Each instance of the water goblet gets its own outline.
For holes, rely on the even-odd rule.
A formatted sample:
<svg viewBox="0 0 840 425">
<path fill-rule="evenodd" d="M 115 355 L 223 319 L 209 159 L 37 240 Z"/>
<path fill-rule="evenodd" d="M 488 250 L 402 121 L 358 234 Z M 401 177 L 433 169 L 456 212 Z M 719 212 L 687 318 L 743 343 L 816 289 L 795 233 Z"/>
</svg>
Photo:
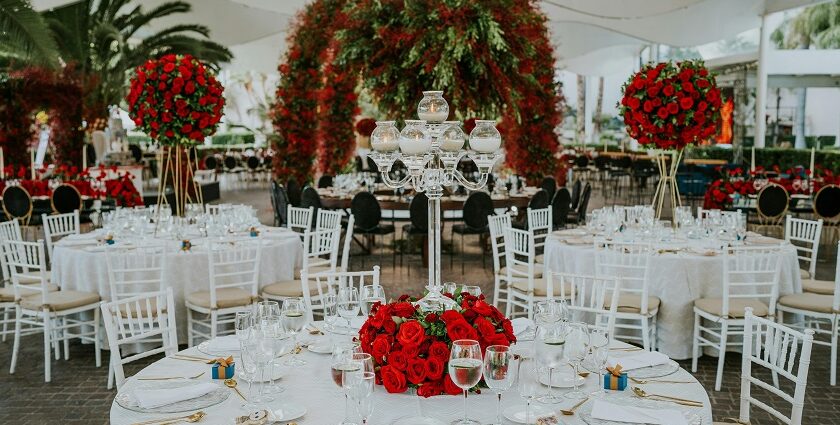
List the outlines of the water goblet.
<svg viewBox="0 0 840 425">
<path fill-rule="evenodd" d="M 339 316 L 345 319 L 348 329 L 351 325 L 351 319 L 358 316 L 360 306 L 358 289 L 354 287 L 344 287 L 339 289 L 337 300 L 337 309 Z"/>
<path fill-rule="evenodd" d="M 531 404 L 536 397 L 539 388 L 538 375 L 535 365 L 532 360 L 521 359 L 518 365 L 517 380 L 518 388 L 520 396 L 526 401 L 525 422 L 527 424 L 532 424 L 530 410 Z"/>
<path fill-rule="evenodd" d="M 501 404 L 502 394 L 511 388 L 516 377 L 512 368 L 513 364 L 513 355 L 510 351 L 510 347 L 501 345 L 491 345 L 486 348 L 484 359 L 484 370 L 483 374 L 485 382 L 489 388 L 496 393 L 498 400 L 496 416 L 496 421 L 491 425 L 502 425 L 501 412 Z"/>
<path fill-rule="evenodd" d="M 470 295 L 477 297 L 481 295 L 481 290 L 479 286 L 471 285 L 464 285 L 462 289 L 462 293 L 465 292 L 469 294 Z"/>
<path fill-rule="evenodd" d="M 366 285 L 362 286 L 360 295 L 362 312 L 364 316 L 369 316 L 372 306 L 377 302 L 384 304 L 386 303 L 386 298 L 384 288 L 379 285 Z"/>
<path fill-rule="evenodd" d="M 565 365 L 565 346 L 566 342 L 565 338 L 566 326 L 556 325 L 549 326 L 541 326 L 538 330 L 535 340 L 535 350 L 538 367 L 541 367 L 548 371 L 548 392 L 536 398 L 541 402 L 548 404 L 554 404 L 562 402 L 563 398 L 554 394 L 553 388 L 553 375 L 560 367 Z"/>
<path fill-rule="evenodd" d="M 356 425 L 349 419 L 349 393 L 344 383 L 344 380 L 348 373 L 361 371 L 363 365 L 353 361 L 354 355 L 358 354 L 359 346 L 344 344 L 336 344 L 331 355 L 330 371 L 333 382 L 341 389 L 345 399 L 345 417 L 338 425 Z"/>
<path fill-rule="evenodd" d="M 609 343 L 610 341 L 608 333 L 604 328 L 595 328 L 590 331 L 590 351 L 592 363 L 598 374 L 598 388 L 592 395 L 597 396 L 605 394 L 606 390 L 603 390 L 603 373 L 606 367 L 609 353 Z"/>
<path fill-rule="evenodd" d="M 308 322 L 308 314 L 306 310 L 305 302 L 300 298 L 286 298 L 283 303 L 283 308 L 281 314 L 281 324 L 284 331 L 288 334 L 292 334 L 293 347 L 291 356 L 285 364 L 292 366 L 300 366 L 307 363 L 303 360 L 298 357 L 298 347 L 297 336 L 301 330 L 305 327 Z"/>
<path fill-rule="evenodd" d="M 479 382 L 482 376 L 483 363 L 481 349 L 478 341 L 472 340 L 456 340 L 452 344 L 448 366 L 449 374 L 454 384 L 463 390 L 464 400 L 464 414 L 462 419 L 457 419 L 450 424 L 454 425 L 476 425 L 480 424 L 477 420 L 467 418 L 467 392 Z"/>
<path fill-rule="evenodd" d="M 566 357 L 572 365 L 574 369 L 574 390 L 564 395 L 568 398 L 575 399 L 581 399 L 587 397 L 584 393 L 578 389 L 578 384 L 577 377 L 579 374 L 580 364 L 585 358 L 588 352 L 589 340 L 589 333 L 586 325 L 582 323 L 570 323 L 566 332 L 564 349 Z"/>
</svg>

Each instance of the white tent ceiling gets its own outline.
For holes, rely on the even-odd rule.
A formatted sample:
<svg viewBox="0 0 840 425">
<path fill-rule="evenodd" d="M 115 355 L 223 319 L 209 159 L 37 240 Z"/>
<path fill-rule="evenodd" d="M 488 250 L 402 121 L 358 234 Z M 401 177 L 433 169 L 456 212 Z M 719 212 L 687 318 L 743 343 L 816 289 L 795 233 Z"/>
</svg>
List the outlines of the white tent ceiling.
<svg viewBox="0 0 840 425">
<path fill-rule="evenodd" d="M 540 6 L 549 19 L 551 35 L 562 68 L 585 75 L 607 75 L 627 68 L 645 45 L 657 43 L 679 46 L 693 46 L 723 39 L 760 26 L 762 15 L 819 2 L 813 0 L 541 0 Z M 170 25 L 177 22 L 199 22 L 211 28 L 213 39 L 230 47 L 236 56 L 231 68 L 235 69 L 271 72 L 276 68 L 279 56 L 285 49 L 285 33 L 294 14 L 309 0 L 187 0 L 194 6 L 190 16 L 179 16 L 160 20 L 157 25 Z M 33 4 L 39 11 L 71 3 L 72 0 L 34 0 Z M 140 4 L 149 8 L 159 5 L 165 0 L 135 0 L 132 4 Z"/>
</svg>

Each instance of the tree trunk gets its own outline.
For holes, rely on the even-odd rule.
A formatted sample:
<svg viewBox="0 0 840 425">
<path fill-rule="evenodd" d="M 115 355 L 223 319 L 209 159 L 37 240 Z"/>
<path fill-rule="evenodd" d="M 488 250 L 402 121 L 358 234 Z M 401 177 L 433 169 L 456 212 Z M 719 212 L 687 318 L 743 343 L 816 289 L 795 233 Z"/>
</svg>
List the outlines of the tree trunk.
<svg viewBox="0 0 840 425">
<path fill-rule="evenodd" d="M 600 141 L 601 125 L 601 119 L 603 103 L 604 87 L 604 77 L 599 77 L 598 84 L 598 90 L 594 116 L 593 117 L 593 140 L 596 144 Z"/>
<path fill-rule="evenodd" d="M 800 149 L 806 149 L 805 132 L 805 118 L 807 94 L 807 88 L 803 88 L 796 89 L 797 102 L 795 120 L 795 148 Z"/>
<path fill-rule="evenodd" d="M 585 143 L 585 104 L 586 78 L 582 75 L 577 75 L 577 99 L 576 122 L 576 142 L 583 144 Z"/>
</svg>

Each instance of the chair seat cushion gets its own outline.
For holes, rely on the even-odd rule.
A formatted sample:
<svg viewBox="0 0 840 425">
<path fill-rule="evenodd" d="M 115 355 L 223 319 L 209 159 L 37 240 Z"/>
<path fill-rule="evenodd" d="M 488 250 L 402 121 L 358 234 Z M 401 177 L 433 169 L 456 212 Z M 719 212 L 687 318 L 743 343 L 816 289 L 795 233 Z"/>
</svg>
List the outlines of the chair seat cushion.
<svg viewBox="0 0 840 425">
<path fill-rule="evenodd" d="M 628 313 L 641 313 L 641 303 L 642 299 L 641 295 L 628 293 L 620 293 L 617 309 L 617 312 Z M 648 296 L 648 312 L 657 311 L 661 303 L 660 298 L 655 296 Z M 609 309 L 613 298 L 609 294 L 605 297 L 604 308 Z"/>
<path fill-rule="evenodd" d="M 253 300 L 250 292 L 240 288 L 220 288 L 216 290 L 216 308 L 224 308 L 244 306 L 251 304 Z M 213 308 L 210 301 L 210 291 L 199 291 L 186 295 L 187 302 L 196 306 L 210 309 Z"/>
<path fill-rule="evenodd" d="M 6 287 L 0 288 L 0 302 L 11 302 L 15 300 L 14 295 L 14 289 L 11 285 Z M 30 290 L 26 290 L 26 288 L 21 288 L 21 297 L 30 296 L 34 294 L 40 294 L 39 291 Z M 50 284 L 47 289 L 51 292 L 57 291 L 59 290 L 58 286 Z"/>
<path fill-rule="evenodd" d="M 803 280 L 802 283 L 803 291 L 805 292 L 826 295 L 833 295 L 835 288 L 835 282 L 831 281 L 817 280 Z"/>
<path fill-rule="evenodd" d="M 300 280 L 290 280 L 288 281 L 282 281 L 268 285 L 262 288 L 262 292 L 263 296 L 286 297 L 303 297 L 302 285 Z M 317 285 L 310 285 L 310 295 L 317 295 Z"/>
<path fill-rule="evenodd" d="M 777 301 L 780 305 L 797 309 L 823 313 L 833 313 L 833 295 L 823 295 L 812 293 L 802 293 L 800 294 L 792 294 L 783 296 Z"/>
<path fill-rule="evenodd" d="M 22 298 L 20 304 L 22 308 L 29 310 L 40 310 L 46 307 L 54 311 L 60 311 L 73 309 L 78 307 L 97 304 L 101 299 L 98 294 L 89 292 L 67 290 L 63 291 L 48 292 L 46 299 L 46 304 L 42 303 L 42 294 L 32 295 Z"/>
<path fill-rule="evenodd" d="M 456 224 L 452 226 L 452 232 L 460 234 L 468 234 L 472 235 L 488 233 L 488 227 L 480 228 L 475 228 L 468 226 L 465 224 Z"/>
<path fill-rule="evenodd" d="M 800 269 L 800 275 L 801 279 L 810 279 L 811 277 L 810 273 L 809 271 L 804 269 Z"/>
<path fill-rule="evenodd" d="M 547 296 L 547 281 L 542 278 L 534 278 L 534 296 L 541 297 Z M 510 286 L 519 292 L 526 293 L 528 292 L 528 284 L 527 280 L 520 280 L 515 282 Z M 554 281 L 553 296 L 558 297 L 561 295 L 561 290 L 559 286 L 559 282 Z M 566 283 L 565 293 L 569 294 L 571 291 L 571 285 Z"/>
<path fill-rule="evenodd" d="M 312 266 L 308 268 L 308 276 L 312 276 L 320 273 L 329 272 L 332 268 L 328 265 L 318 265 L 316 266 Z M 301 278 L 301 270 L 295 270 L 295 279 L 298 280 Z"/>
<path fill-rule="evenodd" d="M 535 263 L 539 263 L 540 265 L 544 264 L 544 254 L 540 254 L 535 256 Z"/>
<path fill-rule="evenodd" d="M 377 234 L 382 235 L 387 234 L 394 233 L 395 229 L 394 225 L 390 224 L 384 224 L 380 223 L 377 227 L 370 229 L 364 229 L 357 226 L 354 229 L 354 233 L 361 234 Z"/>
<path fill-rule="evenodd" d="M 544 265 L 542 264 L 535 263 L 534 266 L 534 276 L 538 278 L 543 276 L 544 271 Z M 507 267 L 501 267 L 501 268 L 497 274 L 502 277 L 507 277 Z"/>
<path fill-rule="evenodd" d="M 758 300 L 739 298 L 731 298 L 729 305 L 728 318 L 743 318 L 745 315 L 745 307 L 751 307 L 755 316 L 763 317 L 769 315 L 769 308 L 765 303 Z M 694 307 L 707 313 L 716 315 L 720 315 L 723 303 L 721 298 L 701 298 L 694 301 Z"/>
</svg>

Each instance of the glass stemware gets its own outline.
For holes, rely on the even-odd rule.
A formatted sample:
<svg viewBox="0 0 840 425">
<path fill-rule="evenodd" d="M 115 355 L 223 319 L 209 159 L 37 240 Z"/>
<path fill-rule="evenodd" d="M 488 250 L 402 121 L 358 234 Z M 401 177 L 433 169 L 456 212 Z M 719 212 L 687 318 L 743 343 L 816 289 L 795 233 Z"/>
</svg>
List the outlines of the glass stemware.
<svg viewBox="0 0 840 425">
<path fill-rule="evenodd" d="M 298 356 L 299 346 L 298 348 L 297 336 L 306 325 L 308 321 L 308 314 L 306 310 L 305 303 L 301 298 L 286 298 L 283 303 L 283 308 L 281 314 L 281 325 L 285 332 L 292 335 L 292 354 L 285 364 L 293 366 L 300 366 L 307 363 Z"/>
<path fill-rule="evenodd" d="M 486 348 L 484 359 L 484 378 L 485 382 L 490 389 L 496 392 L 498 400 L 496 419 L 492 425 L 502 425 L 501 412 L 501 404 L 502 394 L 511 388 L 514 382 L 515 376 L 514 372 L 512 368 L 513 356 L 508 346 L 497 345 L 493 345 Z"/>
<path fill-rule="evenodd" d="M 462 293 L 467 293 L 473 296 L 477 297 L 482 294 L 480 287 L 478 286 L 472 285 L 464 285 L 462 288 Z"/>
<path fill-rule="evenodd" d="M 276 318 L 269 318 L 264 321 L 262 326 L 255 328 L 248 339 L 245 346 L 250 358 L 255 362 L 261 384 L 258 396 L 253 398 L 254 403 L 266 403 L 274 399 L 265 395 L 265 389 L 267 380 L 265 374 L 268 365 L 274 357 L 275 353 L 275 343 L 274 338 L 276 334 L 279 320 Z"/>
<path fill-rule="evenodd" d="M 581 363 L 585 358 L 588 352 L 589 342 L 589 333 L 586 325 L 582 323 L 570 323 L 566 332 L 565 347 L 565 356 L 574 368 L 574 375 L 573 377 L 574 387 L 573 391 L 566 393 L 565 396 L 572 399 L 582 399 L 586 397 L 584 393 L 578 389 L 578 381 L 579 371 Z"/>
<path fill-rule="evenodd" d="M 360 354 L 360 346 L 356 344 L 336 344 L 332 353 L 330 365 L 333 382 L 341 389 L 345 399 L 345 417 L 338 425 L 356 425 L 349 419 L 349 393 L 344 383 L 344 379 L 347 373 L 357 372 L 362 370 L 362 365 L 353 361 L 355 354 Z"/>
<path fill-rule="evenodd" d="M 451 379 L 454 384 L 463 390 L 464 400 L 464 414 L 462 419 L 457 419 L 450 424 L 454 425 L 476 425 L 481 424 L 477 421 L 467 417 L 467 392 L 481 381 L 483 365 L 481 349 L 478 341 L 472 340 L 456 340 L 452 344 L 448 366 L 448 371 Z"/>
<path fill-rule="evenodd" d="M 366 285 L 362 286 L 360 295 L 362 312 L 364 316 L 369 316 L 372 306 L 377 302 L 384 304 L 386 303 L 386 298 L 384 288 L 379 285 Z"/>
<path fill-rule="evenodd" d="M 358 366 L 355 370 L 350 370 L 343 372 L 342 384 L 350 399 L 356 403 L 355 409 L 362 421 L 362 424 L 366 424 L 372 412 L 372 404 L 370 398 L 374 390 L 375 380 L 375 375 L 373 362 L 371 354 L 366 353 L 353 353 L 351 356 L 351 364 Z"/>
<path fill-rule="evenodd" d="M 598 377 L 598 385 L 596 391 L 591 395 L 596 396 L 605 394 L 607 392 L 603 388 L 603 373 L 606 367 L 609 353 L 609 343 L 610 341 L 608 333 L 606 329 L 600 328 L 591 329 L 589 338 L 590 342 L 590 353 L 593 365 L 597 369 Z"/>
<path fill-rule="evenodd" d="M 539 388 L 538 375 L 536 368 L 536 366 L 532 360 L 528 360 L 522 359 L 518 365 L 517 382 L 520 396 L 526 401 L 525 423 L 528 424 L 534 423 L 531 420 L 531 416 L 530 412 L 531 404 L 536 397 Z"/>
<path fill-rule="evenodd" d="M 276 301 L 261 301 L 256 304 L 256 313 L 255 322 L 258 324 L 267 318 L 279 318 L 281 313 L 280 304 Z"/>
<path fill-rule="evenodd" d="M 563 398 L 554 394 L 554 389 L 553 382 L 554 374 L 561 366 L 565 366 L 566 326 L 555 324 L 552 326 L 542 326 L 538 328 L 535 344 L 535 351 L 538 364 L 538 368 L 548 371 L 548 389 L 547 393 L 539 396 L 538 400 L 543 403 L 554 404 L 562 402 Z M 572 378 L 577 380 L 577 375 Z"/>
<path fill-rule="evenodd" d="M 359 315 L 360 302 L 359 301 L 359 293 L 357 288 L 348 286 L 348 287 L 339 288 L 337 300 L 337 309 L 339 316 L 345 319 L 348 327 L 351 327 L 351 319 Z"/>
</svg>

